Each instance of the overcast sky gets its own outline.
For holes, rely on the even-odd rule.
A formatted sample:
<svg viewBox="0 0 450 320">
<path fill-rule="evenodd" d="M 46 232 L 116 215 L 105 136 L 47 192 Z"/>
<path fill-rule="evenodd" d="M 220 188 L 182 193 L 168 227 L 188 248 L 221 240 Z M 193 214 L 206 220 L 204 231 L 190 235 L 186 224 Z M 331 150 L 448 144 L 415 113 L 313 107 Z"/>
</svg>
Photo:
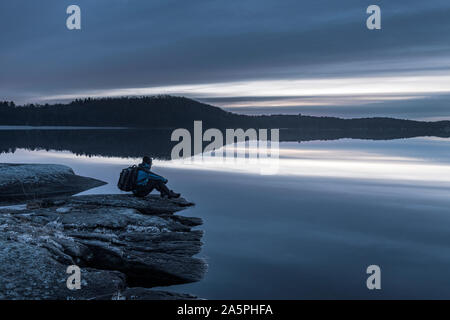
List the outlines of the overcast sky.
<svg viewBox="0 0 450 320">
<path fill-rule="evenodd" d="M 404 115 L 408 117 L 408 101 L 414 101 L 412 109 L 417 112 L 417 102 L 428 98 L 449 100 L 446 94 L 450 92 L 450 1 L 446 0 L 369 0 L 244 0 L 236 1 L 214 0 L 78 0 L 74 1 L 58 0 L 4 0 L 0 4 L 0 98 L 20 102 L 48 102 L 87 96 L 107 96 L 167 93 L 185 95 L 234 110 L 279 110 L 285 112 L 340 107 L 351 115 L 356 106 L 370 103 L 373 109 L 384 103 L 384 112 L 389 112 L 386 103 L 401 104 Z M 73 3 L 81 7 L 82 30 L 70 31 L 66 29 L 66 8 Z M 382 14 L 382 30 L 367 30 L 366 25 L 366 8 L 372 4 L 380 5 Z M 418 111 L 424 118 L 450 115 L 442 101 L 435 109 L 429 104 Z"/>
</svg>

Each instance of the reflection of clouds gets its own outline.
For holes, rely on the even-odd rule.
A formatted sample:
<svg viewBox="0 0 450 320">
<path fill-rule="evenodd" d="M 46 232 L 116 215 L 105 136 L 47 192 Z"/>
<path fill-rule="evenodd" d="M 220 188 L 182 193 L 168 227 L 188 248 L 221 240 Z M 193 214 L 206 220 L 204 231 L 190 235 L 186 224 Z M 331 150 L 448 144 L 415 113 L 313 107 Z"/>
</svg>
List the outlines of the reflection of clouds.
<svg viewBox="0 0 450 320">
<path fill-rule="evenodd" d="M 450 143 L 450 139 L 449 138 L 433 137 L 424 137 L 420 139 L 424 140 L 435 141 L 441 142 L 445 142 Z"/>
<path fill-rule="evenodd" d="M 221 158 L 217 156 L 224 148 L 215 151 L 216 157 L 210 153 L 185 159 L 166 161 L 155 161 L 155 170 L 159 167 L 186 170 L 193 170 L 240 173 L 258 175 L 266 168 L 276 168 L 275 173 L 280 176 L 302 177 L 345 178 L 375 180 L 394 180 L 398 182 L 413 182 L 434 185 L 439 184 L 450 187 L 450 162 L 433 162 L 432 158 L 413 156 L 398 156 L 395 149 L 378 150 L 373 152 L 341 148 L 337 150 L 329 148 L 325 145 L 320 149 L 314 149 L 303 147 L 281 146 L 278 158 L 262 157 L 259 149 L 260 160 L 257 156 L 258 152 L 257 148 L 245 148 L 241 145 L 235 148 L 236 152 L 236 158 Z M 86 167 L 93 166 L 97 168 L 102 165 L 120 165 L 126 166 L 140 162 L 140 158 L 125 158 L 75 155 L 69 152 L 45 151 L 46 150 L 32 151 L 19 149 L 14 153 L 0 154 L 0 162 L 31 162 L 60 163 L 82 165 Z M 443 143 L 450 142 L 449 139 L 424 138 L 423 141 Z"/>
<path fill-rule="evenodd" d="M 433 163 L 424 159 L 412 157 L 404 157 L 386 154 L 349 150 L 280 149 L 280 159 L 265 158 L 261 161 L 243 158 L 244 148 L 236 148 L 238 151 L 234 159 L 216 157 L 206 154 L 185 160 L 176 160 L 160 164 L 165 167 L 199 170 L 238 172 L 253 174 L 258 174 L 262 166 L 278 167 L 277 175 L 338 178 L 345 178 L 379 180 L 395 180 L 402 182 L 443 183 L 450 186 L 450 164 L 444 163 Z M 256 149 L 249 149 L 247 156 L 258 153 Z"/>
<path fill-rule="evenodd" d="M 335 160 L 351 160 L 358 159 L 358 161 L 417 161 L 421 162 L 426 160 L 416 158 L 408 157 L 392 156 L 360 151 L 352 150 L 327 150 L 305 149 L 280 149 L 280 156 L 287 158 L 293 158 L 324 160 L 324 159 Z"/>
<path fill-rule="evenodd" d="M 142 159 L 132 158 L 106 157 L 98 156 L 75 155 L 69 151 L 41 150 L 31 151 L 23 149 L 17 149 L 14 153 L 2 154 L 0 156 L 0 162 L 5 162 L 9 161 L 14 162 L 18 162 L 22 161 L 26 162 L 54 160 L 72 161 L 77 162 L 83 163 L 110 164 L 122 164 L 124 165 L 129 164 L 132 162 L 138 162 Z"/>
</svg>

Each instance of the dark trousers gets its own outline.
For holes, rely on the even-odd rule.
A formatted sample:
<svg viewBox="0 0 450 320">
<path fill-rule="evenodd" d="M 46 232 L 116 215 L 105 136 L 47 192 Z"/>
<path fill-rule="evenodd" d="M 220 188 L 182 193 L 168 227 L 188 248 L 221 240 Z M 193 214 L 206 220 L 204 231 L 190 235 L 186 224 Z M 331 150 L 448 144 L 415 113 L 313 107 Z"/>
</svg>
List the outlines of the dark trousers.
<svg viewBox="0 0 450 320">
<path fill-rule="evenodd" d="M 170 191 L 167 187 L 162 181 L 156 180 L 149 180 L 147 184 L 141 186 L 137 186 L 137 189 L 133 192 L 135 196 L 140 197 L 145 197 L 155 189 L 159 191 L 162 195 L 169 195 Z"/>
</svg>

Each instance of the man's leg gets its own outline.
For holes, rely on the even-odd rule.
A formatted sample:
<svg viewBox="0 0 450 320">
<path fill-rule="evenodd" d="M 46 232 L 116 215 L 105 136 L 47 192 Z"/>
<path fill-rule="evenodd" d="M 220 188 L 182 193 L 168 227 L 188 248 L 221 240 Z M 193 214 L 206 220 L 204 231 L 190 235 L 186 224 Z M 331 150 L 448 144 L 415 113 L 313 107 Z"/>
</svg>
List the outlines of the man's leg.
<svg viewBox="0 0 450 320">
<path fill-rule="evenodd" d="M 169 189 L 168 188 L 165 183 L 161 181 L 157 181 L 155 185 L 156 189 L 161 192 L 161 197 L 167 196 L 169 198 L 179 198 L 181 194 L 177 193 L 176 193 Z"/>
<path fill-rule="evenodd" d="M 146 185 L 142 186 L 138 186 L 136 190 L 133 192 L 135 196 L 140 197 L 144 197 L 151 193 L 151 192 L 155 187 L 154 183 L 151 181 L 149 181 Z"/>
<path fill-rule="evenodd" d="M 154 185 L 157 190 L 161 193 L 161 196 L 168 196 L 170 195 L 170 191 L 165 184 L 161 181 L 154 181 Z"/>
</svg>

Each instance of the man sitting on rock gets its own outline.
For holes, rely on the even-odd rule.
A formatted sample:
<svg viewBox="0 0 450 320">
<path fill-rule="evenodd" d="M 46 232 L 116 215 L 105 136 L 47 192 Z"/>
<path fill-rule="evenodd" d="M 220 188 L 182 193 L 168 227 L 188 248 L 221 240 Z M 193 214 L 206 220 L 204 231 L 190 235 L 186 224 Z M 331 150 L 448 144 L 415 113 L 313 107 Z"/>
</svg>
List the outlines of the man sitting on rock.
<svg viewBox="0 0 450 320">
<path fill-rule="evenodd" d="M 133 190 L 133 194 L 138 197 L 144 197 L 148 195 L 154 189 L 159 190 L 161 197 L 176 198 L 180 197 L 180 194 L 174 192 L 167 187 L 166 184 L 168 181 L 167 179 L 154 173 L 150 171 L 152 164 L 152 159 L 147 156 L 143 157 L 143 162 L 139 165 L 139 169 L 136 183 L 137 185 L 135 190 Z"/>
</svg>

